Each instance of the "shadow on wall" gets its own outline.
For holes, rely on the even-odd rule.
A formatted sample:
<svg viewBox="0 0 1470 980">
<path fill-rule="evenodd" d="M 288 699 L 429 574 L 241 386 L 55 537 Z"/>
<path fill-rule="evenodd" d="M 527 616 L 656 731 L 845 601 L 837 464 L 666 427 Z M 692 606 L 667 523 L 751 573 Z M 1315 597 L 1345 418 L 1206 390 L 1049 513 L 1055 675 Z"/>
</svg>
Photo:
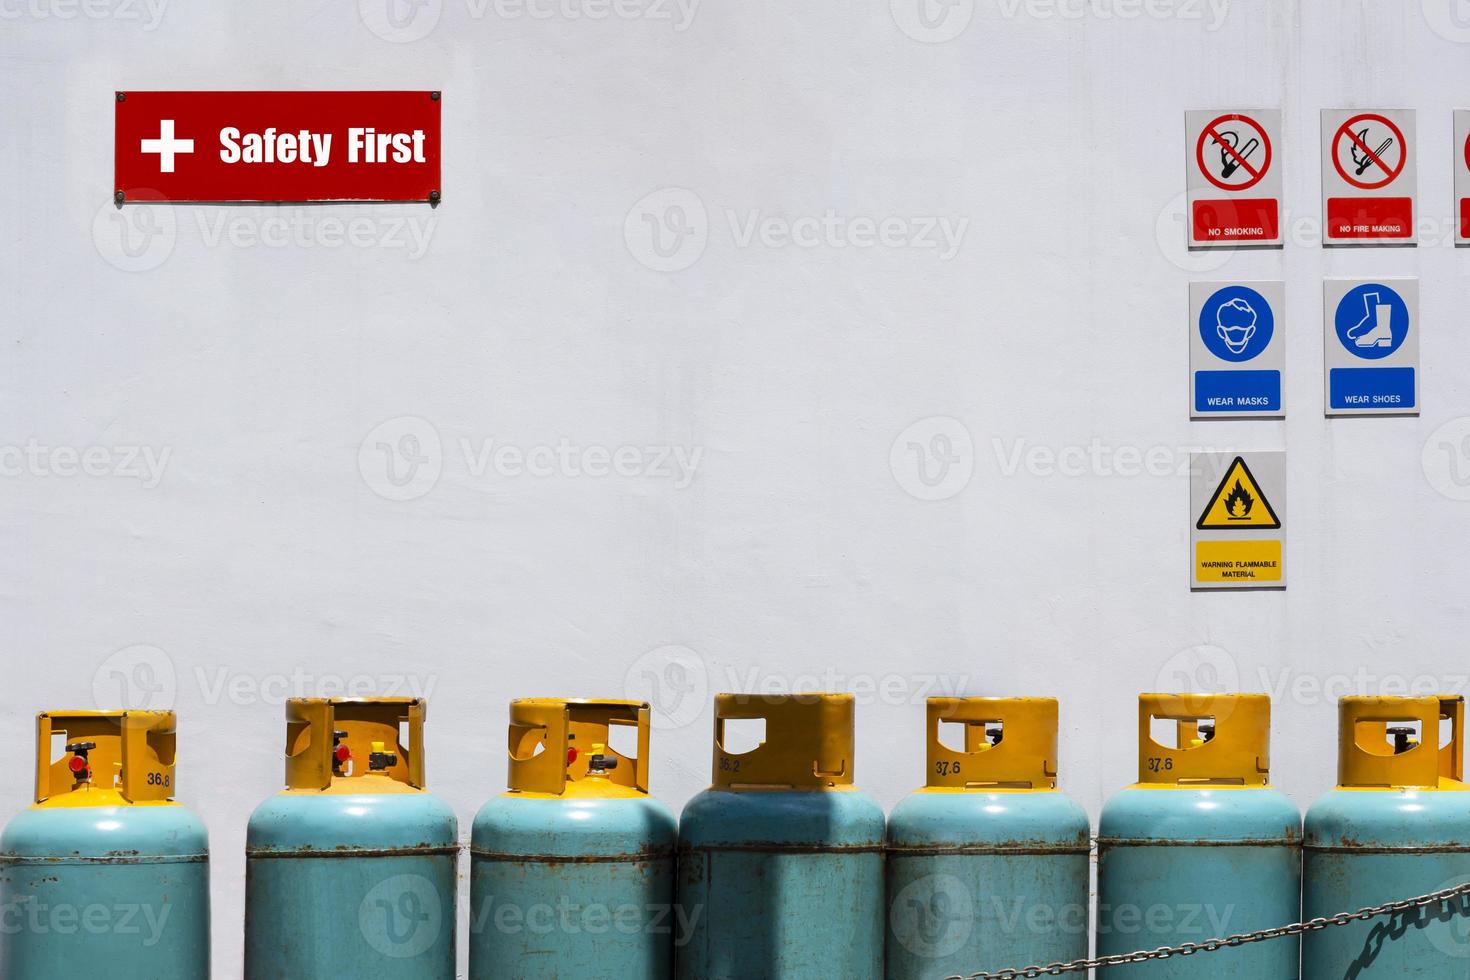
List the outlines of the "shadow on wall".
<svg viewBox="0 0 1470 980">
<path fill-rule="evenodd" d="M 1387 944 L 1403 940 L 1411 928 L 1421 930 L 1431 927 L 1436 923 L 1445 923 L 1448 929 L 1454 922 L 1462 932 L 1470 927 L 1470 895 L 1462 895 L 1435 905 L 1406 910 L 1374 924 L 1369 933 L 1361 951 L 1340 980 L 1356 980 L 1369 971 Z M 1470 974 L 1470 963 L 1466 963 L 1466 972 Z"/>
</svg>

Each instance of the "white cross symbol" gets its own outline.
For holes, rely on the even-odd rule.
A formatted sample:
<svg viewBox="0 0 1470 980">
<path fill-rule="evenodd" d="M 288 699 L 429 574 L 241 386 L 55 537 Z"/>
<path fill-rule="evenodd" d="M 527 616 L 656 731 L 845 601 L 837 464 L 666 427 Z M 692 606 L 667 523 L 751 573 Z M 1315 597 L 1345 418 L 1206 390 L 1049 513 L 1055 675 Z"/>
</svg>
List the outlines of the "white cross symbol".
<svg viewBox="0 0 1470 980">
<path fill-rule="evenodd" d="M 140 143 L 140 152 L 145 153 L 159 153 L 160 173 L 175 173 L 175 156 L 194 152 L 194 141 L 190 139 L 176 139 L 174 133 L 175 122 L 171 119 L 162 119 L 160 123 L 160 134 L 158 139 L 143 139 Z"/>
</svg>

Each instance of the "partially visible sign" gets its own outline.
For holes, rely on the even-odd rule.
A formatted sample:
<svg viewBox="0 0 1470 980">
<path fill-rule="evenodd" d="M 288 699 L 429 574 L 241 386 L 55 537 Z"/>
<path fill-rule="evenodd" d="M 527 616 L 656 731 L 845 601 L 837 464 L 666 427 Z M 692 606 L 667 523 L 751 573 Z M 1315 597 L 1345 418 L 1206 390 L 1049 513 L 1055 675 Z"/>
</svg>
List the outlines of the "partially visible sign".
<svg viewBox="0 0 1470 980">
<path fill-rule="evenodd" d="M 1357 111 L 1353 110 L 1323 110 L 1321 116 L 1322 148 L 1323 230 L 1324 244 L 1415 244 L 1415 220 L 1417 189 L 1417 168 L 1414 148 L 1416 131 L 1414 110 Z"/>
<path fill-rule="evenodd" d="M 1462 109 L 1454 111 L 1454 185 L 1456 236 L 1456 246 L 1470 246 L 1470 110 Z"/>
<path fill-rule="evenodd" d="M 1283 589 L 1286 583 L 1284 566 L 1286 453 L 1280 451 L 1238 453 L 1191 453 L 1191 588 L 1195 590 L 1236 589 Z"/>
<path fill-rule="evenodd" d="M 1277 110 L 1253 110 L 1237 112 L 1193 110 L 1186 112 L 1187 180 L 1187 232 L 1189 248 L 1232 247 L 1242 245 L 1281 245 L 1281 112 Z"/>
<path fill-rule="evenodd" d="M 1284 282 L 1190 282 L 1190 414 L 1193 419 L 1222 418 L 1284 418 L 1283 388 L 1284 358 Z"/>
<path fill-rule="evenodd" d="M 421 91 L 262 92 L 116 92 L 114 201 L 119 205 L 137 202 L 440 202 L 440 93 Z"/>
<path fill-rule="evenodd" d="M 1406 278 L 1375 280 L 1327 279 L 1324 284 L 1326 415 L 1419 415 L 1418 380 L 1419 343 L 1418 334 L 1418 279 Z"/>
</svg>

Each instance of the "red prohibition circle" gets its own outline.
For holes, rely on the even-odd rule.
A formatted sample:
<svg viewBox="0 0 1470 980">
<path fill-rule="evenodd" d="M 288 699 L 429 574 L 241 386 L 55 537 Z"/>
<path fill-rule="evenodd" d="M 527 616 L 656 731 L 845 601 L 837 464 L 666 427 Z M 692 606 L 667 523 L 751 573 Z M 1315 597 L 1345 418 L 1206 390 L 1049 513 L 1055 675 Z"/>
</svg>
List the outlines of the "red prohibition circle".
<svg viewBox="0 0 1470 980">
<path fill-rule="evenodd" d="M 1269 170 L 1272 160 L 1272 144 L 1264 127 L 1248 116 L 1236 113 L 1222 115 L 1212 120 L 1202 128 L 1196 147 L 1196 162 L 1200 171 L 1211 184 L 1224 190 L 1233 192 L 1248 189 L 1262 180 Z M 1258 170 L 1253 168 L 1242 159 L 1237 161 L 1242 168 L 1252 175 L 1248 181 L 1233 184 L 1218 180 L 1204 162 L 1205 141 L 1212 136 L 1223 147 L 1229 147 L 1218 135 L 1215 129 L 1220 123 L 1236 121 L 1247 123 L 1259 133 L 1264 151 L 1264 162 Z"/>
<path fill-rule="evenodd" d="M 1381 115 L 1374 113 L 1362 113 L 1348 119 L 1338 127 L 1332 143 L 1332 156 L 1334 167 L 1343 180 L 1355 187 L 1366 190 L 1372 190 L 1384 187 L 1397 178 L 1402 172 L 1407 161 L 1409 149 L 1402 132 L 1392 121 Z M 1344 136 L 1357 143 L 1357 138 L 1351 127 L 1357 123 L 1366 120 L 1379 122 L 1388 127 L 1398 141 L 1401 150 L 1398 165 L 1382 180 L 1371 182 L 1364 182 L 1352 176 L 1343 168 L 1337 150 Z M 1376 154 L 1371 148 L 1363 147 L 1364 151 L 1377 159 Z M 1386 169 L 1379 163 L 1380 169 Z"/>
<path fill-rule="evenodd" d="M 1467 135 L 1467 137 L 1464 149 L 1464 156 L 1467 169 L 1470 169 L 1470 135 Z"/>
</svg>

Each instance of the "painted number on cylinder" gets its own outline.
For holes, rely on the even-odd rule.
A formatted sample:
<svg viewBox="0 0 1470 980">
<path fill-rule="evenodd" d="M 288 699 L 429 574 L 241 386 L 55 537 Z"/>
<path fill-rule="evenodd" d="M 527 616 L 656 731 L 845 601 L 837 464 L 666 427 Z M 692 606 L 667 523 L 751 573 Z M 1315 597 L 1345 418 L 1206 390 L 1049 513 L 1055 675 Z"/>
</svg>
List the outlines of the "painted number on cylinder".
<svg viewBox="0 0 1470 980">
<path fill-rule="evenodd" d="M 169 787 L 171 781 L 168 774 L 157 772 L 149 772 L 147 775 L 147 784 L 151 786 Z"/>
<path fill-rule="evenodd" d="M 1173 767 L 1173 760 L 1170 758 L 1150 757 L 1147 763 L 1149 771 L 1153 772 L 1170 771 Z"/>
<path fill-rule="evenodd" d="M 939 775 L 958 775 L 961 771 L 961 766 L 959 762 L 949 761 L 940 761 L 935 763 L 935 772 Z"/>
<path fill-rule="evenodd" d="M 740 772 L 740 760 L 721 755 L 720 760 L 720 767 L 721 771 L 730 772 Z"/>
</svg>

